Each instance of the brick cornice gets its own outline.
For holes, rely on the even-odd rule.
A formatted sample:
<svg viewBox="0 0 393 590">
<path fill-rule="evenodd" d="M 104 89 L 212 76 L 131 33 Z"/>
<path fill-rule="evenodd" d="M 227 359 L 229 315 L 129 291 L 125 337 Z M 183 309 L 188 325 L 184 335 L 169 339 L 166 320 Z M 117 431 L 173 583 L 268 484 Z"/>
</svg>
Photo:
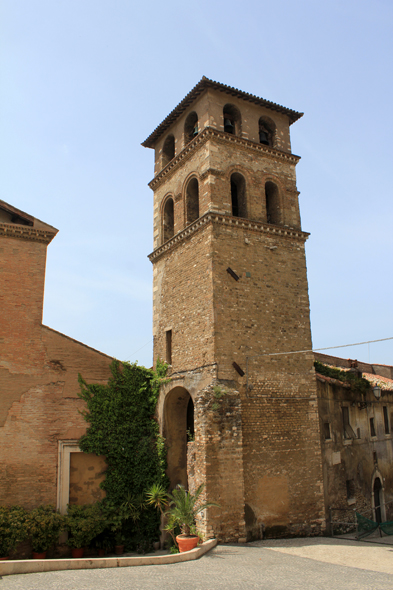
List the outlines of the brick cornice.
<svg viewBox="0 0 393 590">
<path fill-rule="evenodd" d="M 242 148 L 272 159 L 278 159 L 286 161 L 296 165 L 300 158 L 299 156 L 257 143 L 250 140 L 220 131 L 212 127 L 206 127 L 174 158 L 150 181 L 148 185 L 152 190 L 156 190 L 173 173 L 203 145 L 210 139 L 214 139 L 223 144 L 235 144 Z"/>
<path fill-rule="evenodd" d="M 210 211 L 178 233 L 164 244 L 153 251 L 148 257 L 152 263 L 156 262 L 163 254 L 173 249 L 180 243 L 185 241 L 208 224 L 218 224 L 223 226 L 236 228 L 259 233 L 264 233 L 272 237 L 279 237 L 304 242 L 308 239 L 309 233 L 289 228 L 231 216 L 213 212 Z"/>
<path fill-rule="evenodd" d="M 57 233 L 57 231 L 51 231 L 39 229 L 33 227 L 14 224 L 10 224 L 0 223 L 0 236 L 18 239 L 33 241 L 43 243 L 48 245 L 50 243 Z"/>
</svg>

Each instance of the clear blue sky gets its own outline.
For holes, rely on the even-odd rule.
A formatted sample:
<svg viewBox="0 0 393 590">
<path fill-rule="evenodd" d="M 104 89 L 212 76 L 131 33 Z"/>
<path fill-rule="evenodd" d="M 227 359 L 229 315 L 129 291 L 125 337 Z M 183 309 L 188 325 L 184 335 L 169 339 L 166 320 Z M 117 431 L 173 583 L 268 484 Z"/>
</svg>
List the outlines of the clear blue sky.
<svg viewBox="0 0 393 590">
<path fill-rule="evenodd" d="M 124 0 L 0 0 L 1 117 L 1 187 L 0 198 L 58 228 L 59 233 L 48 249 L 44 323 L 112 356 L 152 365 L 151 291 L 152 271 L 147 255 L 152 251 L 152 193 L 147 184 L 153 176 L 153 152 L 139 145 L 203 75 L 305 113 L 304 117 L 292 126 L 292 149 L 302 157 L 297 169 L 303 230 L 312 233 L 307 243 L 307 254 L 313 345 L 318 348 L 393 336 L 392 292 L 393 207 L 392 203 L 393 5 L 392 0 L 332 0 L 323 3 L 312 0 L 245 0 L 238 2 L 207 0 L 133 2 Z M 393 341 L 370 346 L 370 361 L 393 364 Z M 345 358 L 369 359 L 368 346 L 331 351 Z"/>
</svg>

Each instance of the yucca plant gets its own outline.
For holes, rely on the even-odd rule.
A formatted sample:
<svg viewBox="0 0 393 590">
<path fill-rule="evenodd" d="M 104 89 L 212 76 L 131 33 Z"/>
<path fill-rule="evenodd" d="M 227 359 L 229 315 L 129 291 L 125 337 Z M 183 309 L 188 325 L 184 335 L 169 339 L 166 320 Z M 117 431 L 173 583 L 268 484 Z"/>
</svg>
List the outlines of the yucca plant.
<svg viewBox="0 0 393 590">
<path fill-rule="evenodd" d="M 207 508 L 214 506 L 219 507 L 218 503 L 210 502 L 201 503 L 200 496 L 204 487 L 203 482 L 197 489 L 194 495 L 185 490 L 184 486 L 179 485 L 172 491 L 174 492 L 168 494 L 168 503 L 169 507 L 167 511 L 168 521 L 168 525 L 173 528 L 175 524 L 178 525 L 184 535 L 188 536 L 191 534 L 191 530 L 195 525 L 195 519 L 198 514 Z"/>
</svg>

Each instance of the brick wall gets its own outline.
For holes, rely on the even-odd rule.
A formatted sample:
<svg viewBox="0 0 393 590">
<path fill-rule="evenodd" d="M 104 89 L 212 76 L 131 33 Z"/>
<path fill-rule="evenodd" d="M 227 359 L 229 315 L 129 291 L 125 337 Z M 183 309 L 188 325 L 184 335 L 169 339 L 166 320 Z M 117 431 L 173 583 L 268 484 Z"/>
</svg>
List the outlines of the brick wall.
<svg viewBox="0 0 393 590">
<path fill-rule="evenodd" d="M 84 406 L 78 395 L 78 372 L 89 382 L 106 383 L 110 375 L 109 365 L 112 359 L 101 353 L 42 325 L 46 248 L 57 230 L 21 212 L 23 218 L 17 217 L 18 223 L 13 223 L 11 214 L 4 213 L 0 225 L 0 471 L 0 504 L 20 504 L 28 508 L 44 503 L 57 504 L 58 440 L 77 440 L 86 432 L 86 423 L 80 413 Z M 18 215 L 18 210 L 1 202 L 0 209 L 4 205 Z M 23 219 L 31 224 L 23 224 Z"/>
</svg>

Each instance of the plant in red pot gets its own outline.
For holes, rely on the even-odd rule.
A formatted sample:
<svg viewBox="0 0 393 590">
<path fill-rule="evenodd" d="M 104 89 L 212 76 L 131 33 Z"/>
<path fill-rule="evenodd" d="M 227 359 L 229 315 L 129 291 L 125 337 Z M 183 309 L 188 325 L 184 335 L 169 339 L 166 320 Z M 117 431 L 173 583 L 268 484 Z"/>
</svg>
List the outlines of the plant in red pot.
<svg viewBox="0 0 393 590">
<path fill-rule="evenodd" d="M 172 534 L 176 526 L 180 526 L 181 534 L 176 536 L 176 541 L 180 552 L 189 551 L 197 546 L 200 537 L 196 534 L 193 534 L 195 530 L 195 516 L 210 506 L 220 506 L 213 502 L 203 502 L 199 499 L 204 487 L 202 483 L 193 494 L 189 493 L 183 486 L 179 485 L 172 492 L 167 494 L 167 504 L 168 508 L 165 514 L 167 521 L 165 528 Z M 149 502 L 154 505 L 159 506 L 158 501 L 154 502 L 151 498 L 152 495 L 150 490 L 150 497 Z"/>
<path fill-rule="evenodd" d="M 33 553 L 33 559 L 45 559 L 47 551 L 51 546 L 58 542 L 59 536 L 64 527 L 64 517 L 56 511 L 54 507 L 50 505 L 44 505 L 36 508 L 27 513 L 25 525 L 27 536 L 30 540 Z"/>
<path fill-rule="evenodd" d="M 106 525 L 106 521 L 99 504 L 95 503 L 90 505 L 68 505 L 68 511 L 65 517 L 65 528 L 68 532 L 67 544 L 71 549 L 72 557 L 83 557 L 84 548 L 89 545 L 96 536 L 103 531 Z"/>
<path fill-rule="evenodd" d="M 18 544 L 26 538 L 26 531 L 25 526 L 26 512 L 21 506 L 0 506 L 0 560 L 4 560 L 9 559 L 10 552 L 14 551 Z"/>
</svg>

